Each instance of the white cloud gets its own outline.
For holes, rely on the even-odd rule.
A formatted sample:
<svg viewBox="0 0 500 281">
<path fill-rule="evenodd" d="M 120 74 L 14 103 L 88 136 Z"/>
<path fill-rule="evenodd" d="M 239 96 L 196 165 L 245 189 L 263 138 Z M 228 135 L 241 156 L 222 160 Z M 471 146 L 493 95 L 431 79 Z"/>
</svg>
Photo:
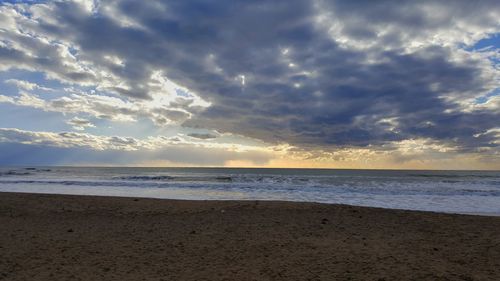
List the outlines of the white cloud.
<svg viewBox="0 0 500 281">
<path fill-rule="evenodd" d="M 0 95 L 0 103 L 15 103 L 15 100 L 11 97 L 3 95 Z"/>
<path fill-rule="evenodd" d="M 20 89 L 29 91 L 34 90 L 53 91 L 53 89 L 41 86 L 35 83 L 30 82 L 25 80 L 11 79 L 7 79 L 9 80 L 5 80 L 6 83 L 15 85 L 16 87 Z"/>
<path fill-rule="evenodd" d="M 92 122 L 86 119 L 81 118 L 77 117 L 75 117 L 70 120 L 68 120 L 67 124 L 71 125 L 76 130 L 82 131 L 86 129 L 84 128 L 94 128 L 95 126 Z"/>
<path fill-rule="evenodd" d="M 171 137 L 162 136 L 148 137 L 141 139 L 131 137 L 115 136 L 102 136 L 85 133 L 75 132 L 62 132 L 58 133 L 50 132 L 39 132 L 22 130 L 14 128 L 0 128 L 0 141 L 36 145 L 45 145 L 59 147 L 85 147 L 97 150 L 123 150 L 128 151 L 161 149 L 172 145 L 194 147 L 210 149 L 221 149 L 238 152 L 253 151 L 260 151 L 264 152 L 268 149 L 261 146 L 237 145 L 230 143 L 217 143 L 208 141 L 204 138 L 194 137 L 190 138 L 186 138 L 182 135 L 178 135 Z M 91 124 L 88 120 L 77 118 L 73 118 L 70 123 L 82 126 L 87 126 Z"/>
<path fill-rule="evenodd" d="M 4 128 L 0 128 L 0 140 L 3 142 L 10 142 L 35 145 L 44 145 L 69 148 L 67 147 L 86 147 L 98 150 L 105 150 L 109 149 L 116 150 L 137 150 L 138 143 L 134 138 L 111 137 L 102 137 L 88 134 L 67 132 L 60 133 L 44 132 L 35 132 L 16 129 Z"/>
<path fill-rule="evenodd" d="M 493 128 L 486 131 L 485 132 L 474 135 L 476 138 L 484 136 L 490 136 L 491 138 L 491 139 L 490 143 L 494 145 L 500 145 L 500 127 L 496 127 L 498 128 Z M 496 152 L 499 154 L 500 154 L 500 150 Z"/>
<path fill-rule="evenodd" d="M 63 97 L 46 100 L 41 98 L 37 95 L 25 92 L 21 92 L 19 96 L 14 97 L 0 96 L 0 102 L 35 108 L 46 111 L 54 112 L 78 114 L 87 114 L 96 118 L 112 120 L 113 121 L 134 122 L 141 118 L 147 118 L 159 126 L 170 124 L 178 124 L 190 118 L 192 114 L 190 111 L 196 111 L 204 108 L 204 106 L 196 105 L 191 99 L 190 102 L 184 102 L 186 99 L 171 101 L 170 99 L 164 100 L 160 98 L 156 100 L 158 102 L 142 101 L 132 101 L 111 96 L 85 93 L 76 91 L 74 93 Z"/>
<path fill-rule="evenodd" d="M 451 109 L 447 112 L 453 113 L 452 112 L 460 111 L 468 113 L 481 112 L 480 111 L 493 113 L 500 114 L 500 95 L 495 95 L 485 98 L 484 97 L 485 101 L 479 102 L 474 98 L 467 99 L 463 100 L 457 100 L 456 103 L 459 108 Z"/>
</svg>

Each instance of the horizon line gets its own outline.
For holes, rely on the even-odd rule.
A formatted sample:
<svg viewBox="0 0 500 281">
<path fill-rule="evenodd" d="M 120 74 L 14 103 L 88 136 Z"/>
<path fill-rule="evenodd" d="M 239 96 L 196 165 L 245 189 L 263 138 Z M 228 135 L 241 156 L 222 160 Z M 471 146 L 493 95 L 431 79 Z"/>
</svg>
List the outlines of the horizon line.
<svg viewBox="0 0 500 281">
<path fill-rule="evenodd" d="M 131 166 L 109 165 L 110 166 L 102 165 L 34 165 L 0 165 L 0 168 L 10 168 L 8 167 L 17 168 L 44 167 L 52 167 L 75 168 L 142 168 L 149 169 L 153 168 L 162 169 L 160 168 L 169 169 L 267 169 L 271 170 L 275 169 L 290 170 L 362 170 L 385 171 L 464 171 L 487 172 L 500 172 L 500 169 L 417 169 L 406 169 L 384 168 L 342 168 L 320 167 L 248 167 L 236 167 L 214 166 Z"/>
</svg>

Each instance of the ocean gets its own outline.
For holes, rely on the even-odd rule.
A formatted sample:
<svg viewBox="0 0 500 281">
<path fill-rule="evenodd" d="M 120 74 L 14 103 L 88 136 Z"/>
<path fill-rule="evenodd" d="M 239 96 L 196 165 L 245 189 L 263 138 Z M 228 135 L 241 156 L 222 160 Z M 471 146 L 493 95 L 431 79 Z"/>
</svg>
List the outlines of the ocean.
<svg viewBox="0 0 500 281">
<path fill-rule="evenodd" d="M 323 169 L 262 169 L 230 168 L 141 168 L 107 167 L 1 167 L 0 171 L 0 192 L 18 192 L 139 197 L 200 200 L 274 200 L 330 203 L 412 210 L 491 215 L 500 215 L 500 171 L 433 171 L 411 170 L 345 170 Z"/>
</svg>

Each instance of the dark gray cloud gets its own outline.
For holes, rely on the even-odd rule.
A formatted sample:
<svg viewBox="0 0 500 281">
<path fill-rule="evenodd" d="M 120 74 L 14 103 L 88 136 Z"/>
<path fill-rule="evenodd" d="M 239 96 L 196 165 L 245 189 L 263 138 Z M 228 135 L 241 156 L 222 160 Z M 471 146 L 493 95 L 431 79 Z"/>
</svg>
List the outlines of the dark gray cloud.
<svg viewBox="0 0 500 281">
<path fill-rule="evenodd" d="M 302 147 L 357 146 L 380 145 L 387 142 L 418 138 L 427 138 L 455 143 L 465 151 L 496 145 L 494 134 L 481 134 L 499 125 L 500 111 L 487 108 L 467 111 L 463 105 L 497 88 L 498 72 L 487 59 L 459 49 L 460 44 L 470 44 L 499 30 L 500 7 L 496 1 L 406 1 L 298 1 L 141 1 L 124 0 L 102 2 L 92 10 L 85 10 L 82 5 L 69 1 L 50 3 L 44 11 L 54 18 L 37 18 L 37 24 L 29 26 L 35 32 L 71 45 L 76 59 L 87 62 L 90 69 L 104 70 L 127 87 L 103 87 L 103 89 L 139 100 L 151 99 L 149 83 L 154 72 L 160 70 L 171 80 L 189 89 L 211 103 L 210 107 L 191 116 L 180 110 L 165 110 L 156 113 L 172 120 L 186 120 L 183 126 L 204 128 L 256 138 L 271 143 L 288 143 Z M 61 79 L 99 83 L 104 79 L 95 73 L 68 69 L 48 50 L 44 56 L 30 57 L 18 49 L 0 46 L 0 59 L 5 63 L 29 65 L 35 69 L 49 71 Z M 189 107 L 190 101 L 176 100 L 172 105 Z M 121 63 L 109 63 L 108 56 L 120 57 Z M 33 48 L 27 43 L 23 50 Z"/>
<path fill-rule="evenodd" d="M 205 139 L 203 140 L 209 139 L 213 139 L 217 137 L 217 136 L 212 134 L 206 133 L 189 133 L 191 134 L 187 134 L 187 136 L 199 139 Z"/>
</svg>

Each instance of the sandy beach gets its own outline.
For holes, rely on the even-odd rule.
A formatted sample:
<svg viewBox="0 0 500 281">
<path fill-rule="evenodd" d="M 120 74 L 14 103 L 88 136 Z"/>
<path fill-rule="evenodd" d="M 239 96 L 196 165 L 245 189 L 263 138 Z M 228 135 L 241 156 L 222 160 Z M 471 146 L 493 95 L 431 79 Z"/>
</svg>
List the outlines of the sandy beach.
<svg viewBox="0 0 500 281">
<path fill-rule="evenodd" d="M 500 280 L 500 217 L 494 217 L 446 214 L 306 203 L 239 201 L 184 201 L 130 198 L 5 193 L 0 193 L 0 280 Z"/>
</svg>

